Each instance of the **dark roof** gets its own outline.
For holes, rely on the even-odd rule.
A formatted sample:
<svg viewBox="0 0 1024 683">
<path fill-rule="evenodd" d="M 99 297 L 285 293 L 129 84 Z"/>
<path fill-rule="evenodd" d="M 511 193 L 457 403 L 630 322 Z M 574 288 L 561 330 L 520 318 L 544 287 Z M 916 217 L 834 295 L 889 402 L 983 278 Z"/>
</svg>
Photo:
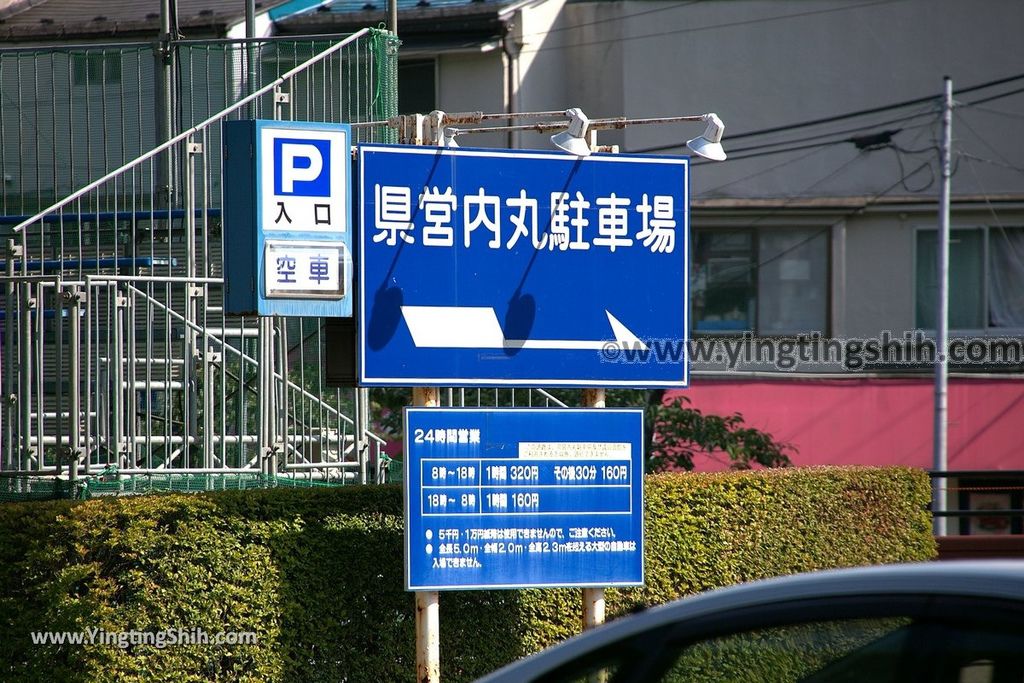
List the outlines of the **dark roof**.
<svg viewBox="0 0 1024 683">
<path fill-rule="evenodd" d="M 160 0 L 16 0 L 0 11 L 0 39 L 35 41 L 43 39 L 90 39 L 116 37 L 156 37 L 160 28 Z M 186 38 L 193 37 L 223 36 L 228 27 L 244 20 L 245 3 L 241 0 L 178 0 L 178 29 Z M 257 14 L 286 0 L 263 0 L 256 2 Z"/>
</svg>

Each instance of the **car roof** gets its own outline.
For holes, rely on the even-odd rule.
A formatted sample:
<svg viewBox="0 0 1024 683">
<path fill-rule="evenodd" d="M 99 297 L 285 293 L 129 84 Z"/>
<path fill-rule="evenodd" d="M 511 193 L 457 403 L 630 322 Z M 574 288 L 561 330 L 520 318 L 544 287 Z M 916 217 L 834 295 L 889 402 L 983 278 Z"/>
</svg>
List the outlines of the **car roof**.
<svg viewBox="0 0 1024 683">
<path fill-rule="evenodd" d="M 1008 560 L 960 561 L 876 566 L 818 571 L 744 583 L 682 598 L 637 614 L 621 617 L 606 625 L 571 638 L 546 650 L 511 664 L 481 679 L 478 683 L 525 680 L 590 651 L 660 626 L 730 610 L 808 599 L 855 596 L 915 595 L 922 596 L 959 596 L 1024 602 L 1024 561 Z"/>
</svg>

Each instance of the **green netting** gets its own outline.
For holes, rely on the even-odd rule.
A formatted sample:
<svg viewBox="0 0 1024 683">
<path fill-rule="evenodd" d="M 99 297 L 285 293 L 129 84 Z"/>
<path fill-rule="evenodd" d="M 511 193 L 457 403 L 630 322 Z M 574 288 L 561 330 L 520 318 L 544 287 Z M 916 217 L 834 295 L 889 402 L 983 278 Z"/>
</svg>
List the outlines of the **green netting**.
<svg viewBox="0 0 1024 683">
<path fill-rule="evenodd" d="M 390 457 L 385 454 L 382 454 L 383 463 L 386 474 L 386 483 L 398 483 L 404 481 L 404 464 L 402 460 L 398 460 Z"/>
<path fill-rule="evenodd" d="M 219 490 L 244 490 L 278 488 L 338 487 L 344 485 L 342 481 L 321 481 L 280 476 L 270 476 L 254 473 L 222 474 L 174 474 L 119 476 L 111 469 L 100 475 L 71 482 L 66 480 L 46 477 L 32 478 L 7 478 L 0 480 L 0 502 L 61 499 L 84 499 L 99 496 L 134 495 L 175 492 L 186 493 Z"/>
<path fill-rule="evenodd" d="M 84 498 L 85 494 L 82 482 L 73 483 L 66 480 L 50 477 L 21 477 L 19 478 L 6 478 L 0 479 L 0 502 L 26 501 L 35 500 L 71 499 Z"/>
<path fill-rule="evenodd" d="M 398 51 L 401 41 L 392 33 L 385 30 L 371 29 L 371 42 L 376 68 L 375 86 L 371 105 L 374 120 L 382 121 L 398 115 Z M 378 133 L 378 141 L 390 143 L 398 142 L 397 131 L 389 127 L 382 127 Z"/>
</svg>

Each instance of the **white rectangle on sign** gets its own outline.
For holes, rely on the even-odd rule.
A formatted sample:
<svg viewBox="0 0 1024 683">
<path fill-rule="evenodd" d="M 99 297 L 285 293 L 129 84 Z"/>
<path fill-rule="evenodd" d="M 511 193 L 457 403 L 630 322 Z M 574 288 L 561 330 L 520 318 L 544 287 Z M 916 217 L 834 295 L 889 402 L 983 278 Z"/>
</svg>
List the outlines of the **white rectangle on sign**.
<svg viewBox="0 0 1024 683">
<path fill-rule="evenodd" d="M 537 460 L 558 459 L 604 460 L 629 460 L 631 456 L 630 444 L 626 442 L 520 442 L 518 453 L 519 459 L 533 459 Z"/>
<path fill-rule="evenodd" d="M 263 231 L 316 232 L 344 233 L 348 231 L 347 197 L 349 190 L 348 170 L 349 166 L 350 142 L 345 131 L 330 131 L 264 127 L 260 132 L 260 169 L 261 227 Z"/>
<path fill-rule="evenodd" d="M 288 241 L 269 241 L 265 243 L 264 258 L 264 297 L 269 298 L 323 298 L 338 299 L 345 295 L 345 277 L 349 261 L 345 247 L 342 243 L 319 243 Z"/>
</svg>

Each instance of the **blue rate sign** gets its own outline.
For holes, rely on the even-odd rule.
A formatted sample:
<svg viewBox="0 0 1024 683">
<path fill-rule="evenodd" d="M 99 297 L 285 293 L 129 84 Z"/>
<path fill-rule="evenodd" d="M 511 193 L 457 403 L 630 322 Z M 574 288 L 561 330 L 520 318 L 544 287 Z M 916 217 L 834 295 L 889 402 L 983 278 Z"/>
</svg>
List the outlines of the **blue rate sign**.
<svg viewBox="0 0 1024 683">
<path fill-rule="evenodd" d="M 405 412 L 406 457 L 405 462 L 405 565 L 407 590 L 638 585 L 643 584 L 643 411 L 628 409 L 461 409 L 407 408 Z"/>
<path fill-rule="evenodd" d="M 360 147 L 361 200 L 360 277 L 360 382 L 367 385 L 548 386 L 682 387 L 687 383 L 685 343 L 687 330 L 688 158 L 597 155 L 582 159 L 562 153 L 524 152 L 367 145 Z"/>
<path fill-rule="evenodd" d="M 352 316 L 351 152 L 350 126 L 344 124 L 250 120 L 224 122 L 225 268 L 225 312 L 237 314 L 304 316 Z"/>
</svg>

